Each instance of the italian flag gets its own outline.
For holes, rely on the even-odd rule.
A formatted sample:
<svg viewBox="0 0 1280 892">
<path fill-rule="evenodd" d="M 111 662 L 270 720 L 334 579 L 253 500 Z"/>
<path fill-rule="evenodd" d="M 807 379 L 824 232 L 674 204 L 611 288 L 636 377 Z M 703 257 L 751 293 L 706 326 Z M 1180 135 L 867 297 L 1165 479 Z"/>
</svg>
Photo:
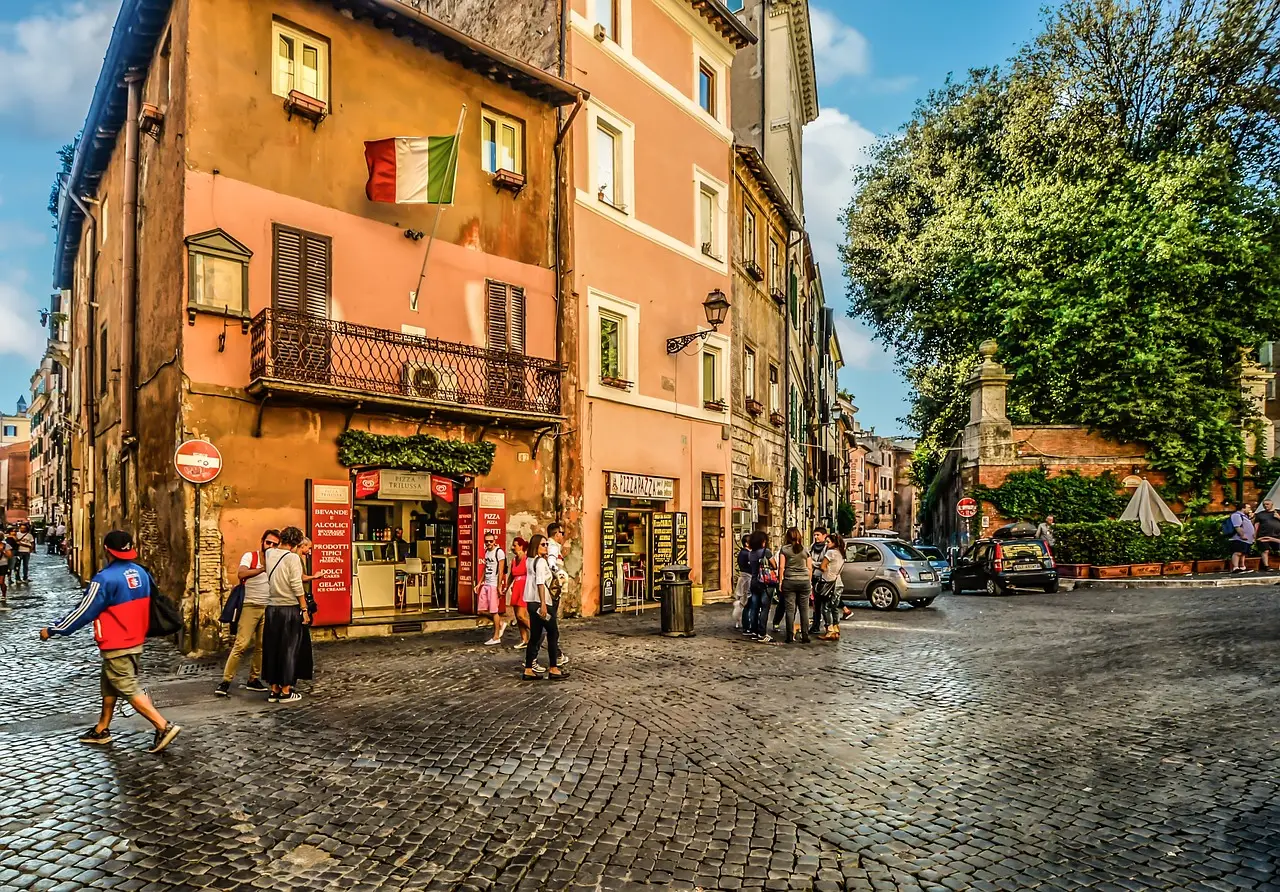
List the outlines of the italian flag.
<svg viewBox="0 0 1280 892">
<path fill-rule="evenodd" d="M 369 200 L 407 204 L 452 204 L 456 178 L 458 147 L 458 136 L 432 136 L 428 137 L 398 137 L 364 142 L 368 171 L 366 194 Z"/>
</svg>

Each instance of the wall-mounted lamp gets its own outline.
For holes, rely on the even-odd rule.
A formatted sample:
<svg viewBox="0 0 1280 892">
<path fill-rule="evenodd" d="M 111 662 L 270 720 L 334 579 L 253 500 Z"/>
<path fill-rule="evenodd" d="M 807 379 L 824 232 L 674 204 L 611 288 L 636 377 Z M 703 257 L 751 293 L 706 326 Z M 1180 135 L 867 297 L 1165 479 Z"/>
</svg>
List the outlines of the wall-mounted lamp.
<svg viewBox="0 0 1280 892">
<path fill-rule="evenodd" d="M 404 231 L 404 237 L 413 241 L 419 241 L 424 237 L 424 233 L 421 231 L 410 228 Z"/>
<path fill-rule="evenodd" d="M 730 304 L 721 289 L 716 289 L 709 293 L 707 299 L 703 303 L 707 321 L 711 329 L 667 339 L 667 354 L 676 354 L 695 341 L 701 339 L 703 341 L 725 321 Z"/>
</svg>

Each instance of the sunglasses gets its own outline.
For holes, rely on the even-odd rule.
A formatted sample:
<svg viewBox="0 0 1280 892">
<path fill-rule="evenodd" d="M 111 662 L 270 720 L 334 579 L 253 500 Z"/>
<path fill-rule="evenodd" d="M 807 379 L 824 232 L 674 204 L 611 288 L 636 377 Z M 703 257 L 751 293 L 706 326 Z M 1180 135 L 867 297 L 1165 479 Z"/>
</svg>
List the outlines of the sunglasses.
<svg viewBox="0 0 1280 892">
<path fill-rule="evenodd" d="M 264 546 L 268 548 L 272 548 L 280 546 L 280 541 L 270 540 L 264 540 Z"/>
</svg>

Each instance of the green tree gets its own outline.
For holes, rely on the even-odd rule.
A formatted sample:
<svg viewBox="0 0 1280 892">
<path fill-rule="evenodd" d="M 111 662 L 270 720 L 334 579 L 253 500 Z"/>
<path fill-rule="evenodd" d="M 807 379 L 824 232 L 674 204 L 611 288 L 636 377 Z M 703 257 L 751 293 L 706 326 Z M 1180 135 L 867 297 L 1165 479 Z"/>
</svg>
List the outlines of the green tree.
<svg viewBox="0 0 1280 892">
<path fill-rule="evenodd" d="M 1070 0 L 1047 20 L 1043 33 L 1003 70 L 979 70 L 930 94 L 900 135 L 879 144 L 845 216 L 844 257 L 854 308 L 894 350 L 916 392 L 909 420 L 919 432 L 918 480 L 932 476 L 967 418 L 965 382 L 981 340 L 995 336 L 1012 375 L 1008 411 L 1013 421 L 1082 423 L 1115 438 L 1145 443 L 1153 463 L 1180 484 L 1196 480 L 1240 457 L 1240 424 L 1248 411 L 1236 385 L 1242 353 L 1280 334 L 1280 141 L 1280 0 Z"/>
</svg>

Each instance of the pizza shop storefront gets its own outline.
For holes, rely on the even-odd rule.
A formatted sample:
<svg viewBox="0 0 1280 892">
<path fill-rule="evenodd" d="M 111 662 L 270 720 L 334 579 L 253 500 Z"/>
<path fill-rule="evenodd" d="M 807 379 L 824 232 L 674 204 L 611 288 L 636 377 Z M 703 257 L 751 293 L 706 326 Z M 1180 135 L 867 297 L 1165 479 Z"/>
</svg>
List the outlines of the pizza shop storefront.
<svg viewBox="0 0 1280 892">
<path fill-rule="evenodd" d="M 661 568 L 676 563 L 688 564 L 688 514 L 672 510 L 676 499 L 676 481 L 671 478 L 615 472 L 607 472 L 608 505 L 602 510 L 601 529 L 601 582 L 600 609 L 602 613 L 634 609 L 656 603 L 655 579 Z"/>
</svg>

